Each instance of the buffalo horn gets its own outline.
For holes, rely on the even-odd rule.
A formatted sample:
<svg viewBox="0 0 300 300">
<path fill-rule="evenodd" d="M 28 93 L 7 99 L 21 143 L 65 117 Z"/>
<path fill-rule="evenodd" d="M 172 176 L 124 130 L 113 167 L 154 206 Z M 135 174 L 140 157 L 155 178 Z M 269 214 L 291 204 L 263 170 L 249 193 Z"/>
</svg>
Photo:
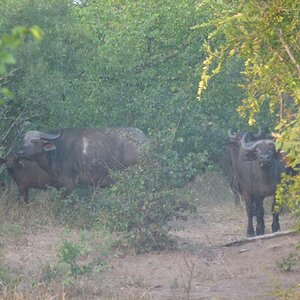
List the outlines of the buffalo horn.
<svg viewBox="0 0 300 300">
<path fill-rule="evenodd" d="M 266 143 L 275 145 L 275 142 L 269 139 L 257 140 L 259 141 L 253 142 L 246 142 L 246 140 L 247 134 L 250 132 L 246 132 L 243 136 L 241 142 L 241 147 L 244 149 L 248 151 L 253 151 L 256 147 L 259 144 L 263 142 Z"/>
<path fill-rule="evenodd" d="M 40 133 L 40 137 L 41 139 L 50 140 L 54 140 L 60 138 L 61 134 L 62 136 L 62 131 L 60 131 L 60 132 L 56 134 L 52 134 L 41 132 Z"/>
<path fill-rule="evenodd" d="M 254 143 L 252 142 L 246 142 L 246 138 L 249 133 L 250 132 L 246 132 L 243 136 L 241 142 L 241 147 L 246 150 L 249 151 L 253 151 L 257 145 L 258 144 L 262 141 L 260 140 Z"/>
<path fill-rule="evenodd" d="M 255 134 L 254 135 L 255 138 L 260 138 L 262 135 L 262 130 L 260 126 L 259 127 L 258 132 Z"/>
<path fill-rule="evenodd" d="M 236 139 L 237 138 L 237 134 L 233 133 L 232 134 L 232 130 L 231 127 L 228 131 L 228 135 L 230 139 Z"/>
</svg>

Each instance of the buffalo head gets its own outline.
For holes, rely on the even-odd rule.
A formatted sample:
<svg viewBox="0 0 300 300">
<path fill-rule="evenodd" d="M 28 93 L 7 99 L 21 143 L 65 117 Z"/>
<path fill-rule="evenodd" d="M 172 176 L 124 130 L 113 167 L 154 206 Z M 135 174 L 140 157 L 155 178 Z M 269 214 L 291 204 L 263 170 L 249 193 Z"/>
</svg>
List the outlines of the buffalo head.
<svg viewBox="0 0 300 300">
<path fill-rule="evenodd" d="M 276 150 L 274 141 L 269 139 L 264 139 L 256 141 L 246 142 L 248 133 L 247 131 L 243 136 L 241 142 L 241 148 L 243 149 L 244 153 L 244 160 L 252 161 L 257 160 L 260 166 L 263 167 L 267 167 L 272 165 L 277 157 L 277 152 Z"/>
<path fill-rule="evenodd" d="M 31 158 L 35 156 L 37 156 L 44 153 L 45 152 L 53 150 L 56 148 L 52 141 L 56 140 L 60 137 L 62 133 L 60 132 L 56 134 L 51 134 L 38 131 L 30 131 L 25 134 L 24 141 L 23 149 L 20 152 L 20 156 L 26 157 L 27 158 Z"/>
</svg>

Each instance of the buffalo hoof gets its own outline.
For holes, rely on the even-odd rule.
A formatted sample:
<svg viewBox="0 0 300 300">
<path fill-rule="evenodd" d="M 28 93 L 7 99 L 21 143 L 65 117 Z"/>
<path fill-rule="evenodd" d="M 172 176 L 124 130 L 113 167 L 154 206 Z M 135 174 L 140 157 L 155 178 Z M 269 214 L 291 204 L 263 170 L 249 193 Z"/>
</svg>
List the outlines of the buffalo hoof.
<svg viewBox="0 0 300 300">
<path fill-rule="evenodd" d="M 247 230 L 247 237 L 254 237 L 255 236 L 254 231 L 255 230 Z"/>
<path fill-rule="evenodd" d="M 279 223 L 272 223 L 272 232 L 276 232 L 280 230 L 280 227 Z"/>
<path fill-rule="evenodd" d="M 264 230 L 257 230 L 256 232 L 256 236 L 259 236 L 264 235 Z"/>
<path fill-rule="evenodd" d="M 256 234 L 257 236 L 264 235 L 264 226 L 260 227 L 256 227 Z"/>
</svg>

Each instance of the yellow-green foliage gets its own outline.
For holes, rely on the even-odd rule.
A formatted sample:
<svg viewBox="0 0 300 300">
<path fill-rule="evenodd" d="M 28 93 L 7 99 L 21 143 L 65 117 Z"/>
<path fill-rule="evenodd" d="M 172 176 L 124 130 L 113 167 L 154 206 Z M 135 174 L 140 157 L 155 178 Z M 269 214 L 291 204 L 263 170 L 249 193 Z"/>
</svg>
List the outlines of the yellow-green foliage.
<svg viewBox="0 0 300 300">
<path fill-rule="evenodd" d="M 202 74 L 199 85 L 198 95 L 201 96 L 207 85 L 210 78 L 216 74 L 219 69 L 216 65 L 220 65 L 224 60 L 236 55 L 244 61 L 244 73 L 246 81 L 241 84 L 246 96 L 237 108 L 241 115 L 248 117 L 249 126 L 255 125 L 255 116 L 261 109 L 263 105 L 267 104 L 269 108 L 277 117 L 276 137 L 278 141 L 278 146 L 285 152 L 287 161 L 290 166 L 295 167 L 300 165 L 300 112 L 299 108 L 300 98 L 300 50 L 299 43 L 300 39 L 299 20 L 300 2 L 296 0 L 285 0 L 263 1 L 258 0 L 242 1 L 233 1 L 225 0 L 221 1 L 207 0 L 200 3 L 198 9 L 210 13 L 210 19 L 204 24 L 200 24 L 194 28 L 208 27 L 211 31 L 207 41 L 207 57 L 204 61 Z M 285 177 L 282 185 L 277 195 L 282 201 L 289 198 L 289 206 L 295 209 L 299 209 L 300 176 L 294 177 Z M 285 186 L 288 181 L 290 186 Z"/>
<path fill-rule="evenodd" d="M 277 127 L 276 129 L 282 134 L 276 134 L 278 148 L 282 150 L 285 156 L 284 158 L 287 164 L 292 167 L 296 174 L 288 175 L 284 175 L 281 183 L 277 190 L 277 195 L 276 193 L 277 200 L 281 205 L 285 204 L 289 207 L 293 209 L 295 214 L 300 217 L 300 173 L 299 175 L 300 167 L 300 113 L 297 114 L 295 114 L 295 119 L 291 121 L 291 119 L 283 119 Z"/>
</svg>

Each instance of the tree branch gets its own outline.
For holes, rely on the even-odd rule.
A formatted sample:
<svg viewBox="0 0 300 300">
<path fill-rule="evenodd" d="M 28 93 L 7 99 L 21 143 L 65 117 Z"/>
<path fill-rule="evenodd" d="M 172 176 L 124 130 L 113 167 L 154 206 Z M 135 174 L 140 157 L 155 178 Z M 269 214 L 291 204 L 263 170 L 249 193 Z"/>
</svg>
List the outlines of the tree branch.
<svg viewBox="0 0 300 300">
<path fill-rule="evenodd" d="M 270 234 L 266 234 L 261 236 L 257 236 L 249 238 L 242 239 L 231 242 L 224 245 L 223 246 L 223 247 L 227 247 L 236 245 L 240 245 L 248 243 L 253 241 L 265 239 L 268 239 L 276 237 L 283 236 L 291 234 L 296 234 L 299 232 L 295 231 L 281 231 L 279 232 L 272 233 Z"/>
<path fill-rule="evenodd" d="M 300 66 L 297 62 L 289 47 L 285 41 L 283 35 L 281 28 L 279 31 L 279 38 L 286 51 L 292 62 L 296 67 L 298 74 L 299 79 L 300 77 Z"/>
</svg>

